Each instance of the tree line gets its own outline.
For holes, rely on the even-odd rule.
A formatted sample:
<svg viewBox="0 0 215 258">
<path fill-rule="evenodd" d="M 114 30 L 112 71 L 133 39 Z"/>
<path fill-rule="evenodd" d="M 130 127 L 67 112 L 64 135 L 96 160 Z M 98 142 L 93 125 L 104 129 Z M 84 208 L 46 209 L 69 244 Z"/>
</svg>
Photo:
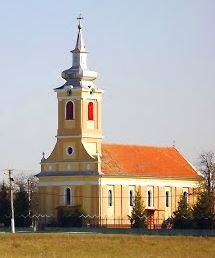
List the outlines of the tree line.
<svg viewBox="0 0 215 258">
<path fill-rule="evenodd" d="M 13 199 L 15 215 L 15 225 L 19 227 L 29 227 L 32 223 L 32 215 L 37 213 L 38 209 L 39 201 L 37 191 L 38 191 L 37 186 L 38 183 L 36 178 L 32 176 L 33 177 L 27 177 L 21 176 L 14 179 L 12 186 L 13 192 Z M 8 227 L 11 223 L 11 203 L 10 188 L 8 182 L 3 182 L 0 187 L 0 225 Z"/>
</svg>

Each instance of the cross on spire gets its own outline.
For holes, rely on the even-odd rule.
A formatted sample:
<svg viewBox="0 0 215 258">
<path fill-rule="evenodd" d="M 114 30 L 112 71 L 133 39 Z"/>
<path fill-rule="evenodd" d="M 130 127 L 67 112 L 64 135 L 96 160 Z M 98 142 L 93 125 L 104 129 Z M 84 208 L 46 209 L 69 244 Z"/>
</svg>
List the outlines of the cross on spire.
<svg viewBox="0 0 215 258">
<path fill-rule="evenodd" d="M 78 27 L 79 31 L 82 27 L 81 21 L 84 19 L 81 14 L 80 12 L 79 17 L 77 17 L 78 22 L 79 21 Z"/>
</svg>

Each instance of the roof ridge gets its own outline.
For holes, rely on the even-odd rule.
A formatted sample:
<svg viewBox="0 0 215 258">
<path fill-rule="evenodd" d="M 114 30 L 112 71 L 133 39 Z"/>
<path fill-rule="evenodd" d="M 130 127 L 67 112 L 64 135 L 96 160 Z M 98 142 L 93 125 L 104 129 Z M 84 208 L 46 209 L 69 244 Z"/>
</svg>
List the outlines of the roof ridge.
<svg viewBox="0 0 215 258">
<path fill-rule="evenodd" d="M 133 144 L 117 143 L 102 143 L 102 145 L 108 145 L 121 146 L 140 147 L 156 148 L 165 148 L 174 149 L 178 150 L 173 146 L 163 146 L 149 145 Z"/>
</svg>

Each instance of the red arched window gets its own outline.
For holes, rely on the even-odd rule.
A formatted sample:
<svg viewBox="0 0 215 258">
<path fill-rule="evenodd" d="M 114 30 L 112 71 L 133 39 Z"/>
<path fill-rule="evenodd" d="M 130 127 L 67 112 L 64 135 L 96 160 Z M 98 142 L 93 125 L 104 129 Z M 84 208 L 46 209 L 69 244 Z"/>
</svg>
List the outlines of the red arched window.
<svg viewBox="0 0 215 258">
<path fill-rule="evenodd" d="M 66 120 L 73 120 L 74 118 L 74 106 L 73 101 L 72 103 L 71 101 L 67 103 L 66 106 Z"/>
<path fill-rule="evenodd" d="M 93 102 L 89 102 L 88 105 L 88 120 L 94 120 L 94 106 Z"/>
</svg>

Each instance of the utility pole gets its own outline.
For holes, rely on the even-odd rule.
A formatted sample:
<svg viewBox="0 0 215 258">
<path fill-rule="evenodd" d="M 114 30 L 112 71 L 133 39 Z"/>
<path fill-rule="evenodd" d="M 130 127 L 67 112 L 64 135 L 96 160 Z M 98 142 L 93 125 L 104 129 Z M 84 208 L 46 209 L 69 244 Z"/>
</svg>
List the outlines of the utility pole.
<svg viewBox="0 0 215 258">
<path fill-rule="evenodd" d="M 28 195 L 29 209 L 29 218 L 31 214 L 31 183 L 30 179 L 27 180 L 27 184 L 28 188 L 27 186 L 28 190 Z"/>
<path fill-rule="evenodd" d="M 14 212 L 13 197 L 13 192 L 12 183 L 14 180 L 11 175 L 12 170 L 10 169 L 8 169 L 9 177 L 10 193 L 11 209 L 11 232 L 14 233 L 15 233 L 15 225 L 14 216 Z"/>
</svg>

